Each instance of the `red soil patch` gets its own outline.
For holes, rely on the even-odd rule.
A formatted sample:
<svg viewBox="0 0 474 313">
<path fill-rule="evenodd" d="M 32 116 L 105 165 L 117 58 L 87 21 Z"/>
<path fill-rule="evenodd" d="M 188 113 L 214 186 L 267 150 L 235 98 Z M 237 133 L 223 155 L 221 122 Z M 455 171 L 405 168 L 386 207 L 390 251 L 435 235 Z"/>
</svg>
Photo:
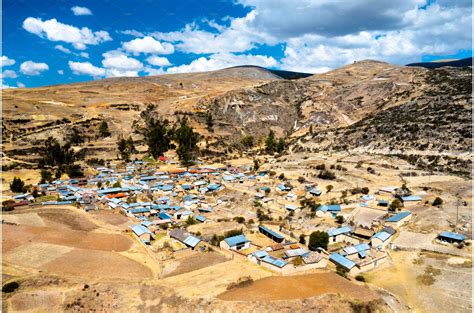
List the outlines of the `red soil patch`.
<svg viewBox="0 0 474 313">
<path fill-rule="evenodd" d="M 3 225 L 3 236 L 2 240 L 3 246 L 3 252 L 7 252 L 20 245 L 30 242 L 38 242 L 47 243 L 85 249 L 111 251 L 126 251 L 132 246 L 133 241 L 124 235 L 116 234 L 94 233 L 67 229 L 59 229 L 47 227 L 38 227 L 19 225 Z"/>
<path fill-rule="evenodd" d="M 253 301 L 282 300 L 301 299 L 325 294 L 338 293 L 346 297 L 367 301 L 373 300 L 378 298 L 377 294 L 366 287 L 355 284 L 340 276 L 334 273 L 319 273 L 315 274 L 292 276 L 274 276 L 261 279 L 254 282 L 250 285 L 245 287 L 231 289 L 219 295 L 218 298 L 222 300 L 233 301 Z"/>
<path fill-rule="evenodd" d="M 120 214 L 115 213 L 106 211 L 90 211 L 90 215 L 96 219 L 109 224 L 114 225 L 121 225 L 131 220 Z"/>
<path fill-rule="evenodd" d="M 79 249 L 75 249 L 42 266 L 41 268 L 48 271 L 56 273 L 91 278 L 135 280 L 150 278 L 152 274 L 151 270 L 147 267 L 137 262 L 117 253 L 104 251 L 87 250 Z"/>
</svg>

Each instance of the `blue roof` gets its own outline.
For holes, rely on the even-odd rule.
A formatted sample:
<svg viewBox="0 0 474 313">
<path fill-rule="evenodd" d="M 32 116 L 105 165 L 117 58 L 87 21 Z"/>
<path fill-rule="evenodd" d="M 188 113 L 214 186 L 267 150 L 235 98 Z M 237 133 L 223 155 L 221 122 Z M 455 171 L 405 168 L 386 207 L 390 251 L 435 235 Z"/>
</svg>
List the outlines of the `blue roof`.
<svg viewBox="0 0 474 313">
<path fill-rule="evenodd" d="M 145 213 L 150 211 L 150 209 L 149 208 L 139 207 L 140 208 L 135 208 L 130 210 L 130 213 L 134 214 L 141 213 Z"/>
<path fill-rule="evenodd" d="M 314 188 L 310 190 L 309 189 L 309 193 L 310 193 L 314 195 L 318 196 L 322 194 L 322 191 L 318 189 Z"/>
<path fill-rule="evenodd" d="M 260 259 L 265 262 L 276 266 L 280 268 L 284 267 L 288 263 L 280 259 L 275 258 L 269 255 L 268 255 Z"/>
<path fill-rule="evenodd" d="M 201 212 L 211 212 L 214 210 L 210 207 L 206 208 L 205 207 L 201 207 L 197 209 Z"/>
<path fill-rule="evenodd" d="M 390 233 L 383 231 L 381 231 L 379 232 L 375 234 L 374 234 L 372 238 L 376 238 L 384 242 L 389 239 L 392 235 Z"/>
<path fill-rule="evenodd" d="M 295 205 L 293 204 L 289 204 L 285 206 L 286 209 L 292 211 L 294 211 L 299 208 Z"/>
<path fill-rule="evenodd" d="M 195 215 L 194 218 L 200 222 L 204 222 L 208 219 L 206 217 L 199 215 Z"/>
<path fill-rule="evenodd" d="M 174 186 L 175 185 L 165 185 L 159 188 L 163 191 L 169 191 L 173 190 Z"/>
<path fill-rule="evenodd" d="M 258 258 L 262 258 L 268 255 L 268 253 L 266 251 L 262 250 L 258 250 L 254 252 L 253 255 Z"/>
<path fill-rule="evenodd" d="M 332 253 L 329 259 L 335 263 L 344 267 L 349 270 L 353 268 L 353 267 L 357 265 L 352 261 L 341 255 L 337 253 Z"/>
<path fill-rule="evenodd" d="M 421 199 L 421 197 L 420 196 L 416 196 L 412 195 L 414 196 L 406 196 L 401 198 L 403 202 L 404 201 L 420 201 Z"/>
<path fill-rule="evenodd" d="M 193 236 L 189 236 L 182 242 L 189 246 L 193 248 L 201 241 L 199 238 Z"/>
<path fill-rule="evenodd" d="M 207 190 L 208 188 L 211 192 L 212 191 L 219 189 L 221 186 L 218 184 L 210 184 L 207 186 Z"/>
<path fill-rule="evenodd" d="M 164 212 L 160 212 L 158 215 L 159 218 L 163 220 L 170 219 L 172 219 L 172 217 L 168 214 Z"/>
<path fill-rule="evenodd" d="M 442 237 L 448 238 L 460 241 L 464 241 L 465 240 L 465 236 L 461 234 L 451 232 L 447 231 L 442 231 L 440 235 Z"/>
<path fill-rule="evenodd" d="M 281 235 L 264 226 L 259 226 L 259 229 L 263 230 L 263 231 L 268 233 L 272 235 L 272 236 L 280 239 L 284 239 L 285 238 Z"/>
<path fill-rule="evenodd" d="M 144 176 L 146 177 L 141 177 L 140 180 L 145 181 L 157 180 L 156 179 L 158 178 L 155 176 Z"/>
<path fill-rule="evenodd" d="M 337 212 L 341 211 L 341 206 L 339 204 L 335 204 L 333 205 L 323 205 L 318 208 L 318 210 L 325 212 Z"/>
<path fill-rule="evenodd" d="M 330 237 L 340 235 L 340 234 L 351 233 L 352 231 L 351 227 L 347 226 L 342 226 L 344 227 L 336 228 L 335 229 L 333 228 L 328 230 L 327 232 Z"/>
<path fill-rule="evenodd" d="M 235 177 L 231 175 L 224 175 L 223 178 L 223 180 L 227 181 L 231 181 L 235 179 Z"/>
<path fill-rule="evenodd" d="M 240 244 L 246 243 L 247 242 L 251 242 L 243 235 L 236 235 L 238 236 L 234 236 L 226 238 L 223 240 L 231 247 Z"/>
<path fill-rule="evenodd" d="M 366 243 L 362 243 L 352 246 L 348 246 L 343 248 L 343 251 L 348 254 L 353 254 L 362 252 L 368 250 L 370 250 L 370 246 Z"/>
<path fill-rule="evenodd" d="M 152 234 L 151 233 L 151 231 L 147 228 L 140 224 L 139 224 L 132 227 L 131 228 L 134 233 L 138 236 L 140 236 L 146 233 Z"/>
<path fill-rule="evenodd" d="M 410 211 L 402 211 L 404 212 L 400 212 L 390 217 L 385 221 L 388 222 L 398 222 L 405 218 L 406 217 L 412 214 L 411 213 Z"/>
</svg>

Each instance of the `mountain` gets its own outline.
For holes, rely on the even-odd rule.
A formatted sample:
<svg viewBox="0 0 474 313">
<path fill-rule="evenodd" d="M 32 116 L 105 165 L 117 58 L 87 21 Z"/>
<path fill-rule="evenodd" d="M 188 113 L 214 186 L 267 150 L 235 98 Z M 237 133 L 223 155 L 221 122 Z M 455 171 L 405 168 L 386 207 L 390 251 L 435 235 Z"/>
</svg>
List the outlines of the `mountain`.
<svg viewBox="0 0 474 313">
<path fill-rule="evenodd" d="M 3 151 L 11 160 L 33 162 L 38 158 L 37 148 L 48 135 L 66 140 L 73 130 L 86 142 L 76 148 L 83 150 L 87 157 L 116 158 L 116 136 L 132 134 L 132 125 L 147 104 L 154 103 L 159 114 L 171 121 L 186 115 L 195 129 L 201 134 L 207 150 L 219 154 L 234 149 L 243 150 L 239 140 L 248 134 L 261 141 L 272 129 L 278 137 L 286 137 L 292 151 L 330 151 L 339 150 L 396 155 L 407 159 L 411 155 L 434 155 L 440 167 L 449 163 L 452 171 L 464 170 L 470 152 L 471 134 L 470 117 L 471 73 L 468 68 L 445 67 L 431 70 L 420 67 L 400 66 L 367 59 L 329 72 L 295 79 L 284 79 L 273 71 L 254 66 L 241 66 L 210 72 L 129 78 L 113 78 L 83 83 L 3 91 Z M 98 126 L 104 119 L 108 123 L 112 136 L 104 139 L 98 137 Z M 213 128 L 208 130 L 207 121 L 212 116 Z M 140 136 L 133 134 L 140 144 Z M 146 146 L 139 146 L 142 152 Z"/>
<path fill-rule="evenodd" d="M 466 58 L 457 60 L 443 60 L 428 62 L 412 63 L 405 65 L 408 66 L 413 66 L 422 67 L 430 69 L 432 69 L 449 66 L 452 67 L 467 67 L 472 66 L 472 57 L 468 57 L 470 58 Z"/>
</svg>

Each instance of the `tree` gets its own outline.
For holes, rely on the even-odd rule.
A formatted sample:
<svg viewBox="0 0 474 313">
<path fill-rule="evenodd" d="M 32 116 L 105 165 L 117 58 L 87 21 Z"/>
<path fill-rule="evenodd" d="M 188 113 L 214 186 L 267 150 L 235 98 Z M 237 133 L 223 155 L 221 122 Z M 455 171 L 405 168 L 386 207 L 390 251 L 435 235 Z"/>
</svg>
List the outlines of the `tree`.
<svg viewBox="0 0 474 313">
<path fill-rule="evenodd" d="M 21 193 L 26 191 L 25 184 L 19 177 L 14 177 L 13 181 L 10 184 L 10 190 L 13 192 Z"/>
<path fill-rule="evenodd" d="M 56 139 L 52 137 L 48 137 L 45 142 L 43 147 L 40 150 L 40 154 L 42 158 L 39 163 L 40 163 L 40 167 L 49 166 L 56 166 L 60 167 L 73 164 L 77 157 L 70 144 L 66 143 L 65 145 L 61 145 Z"/>
<path fill-rule="evenodd" d="M 253 169 L 254 171 L 258 171 L 259 167 L 260 167 L 260 163 L 259 163 L 258 159 L 254 159 L 253 162 L 254 164 Z"/>
<path fill-rule="evenodd" d="M 309 128 L 309 134 L 312 135 L 313 135 L 313 125 L 311 124 Z"/>
<path fill-rule="evenodd" d="M 241 138 L 241 144 L 245 147 L 253 147 L 255 143 L 254 137 L 250 135 L 248 135 Z"/>
<path fill-rule="evenodd" d="M 389 210 L 392 211 L 396 211 L 402 207 L 403 205 L 399 199 L 394 199 L 391 203 L 389 207 Z"/>
<path fill-rule="evenodd" d="M 146 144 L 148 147 L 148 152 L 152 157 L 156 159 L 174 146 L 171 143 L 174 133 L 174 129 L 168 120 L 159 117 L 155 110 L 155 104 L 148 104 L 145 110 L 140 113 L 140 119 L 134 121 L 132 127 L 134 131 L 142 135 Z"/>
<path fill-rule="evenodd" d="M 300 234 L 299 239 L 299 243 L 304 245 L 305 244 L 306 244 L 305 236 L 304 234 Z"/>
<path fill-rule="evenodd" d="M 327 232 L 316 231 L 311 233 L 309 240 L 308 248 L 313 251 L 317 251 L 317 248 L 322 248 L 326 250 L 329 242 L 329 237 Z"/>
<path fill-rule="evenodd" d="M 72 127 L 74 128 L 71 128 L 67 136 L 67 141 L 72 144 L 77 145 L 79 145 L 84 142 L 84 137 L 82 133 L 77 127 Z"/>
<path fill-rule="evenodd" d="M 46 169 L 41 169 L 40 176 L 41 174 L 41 179 L 40 183 L 42 184 L 44 183 L 48 183 L 52 181 L 53 180 L 53 176 L 51 171 Z"/>
<path fill-rule="evenodd" d="M 366 195 L 369 193 L 369 188 L 367 187 L 363 187 L 361 190 L 362 193 Z"/>
<path fill-rule="evenodd" d="M 329 180 L 334 180 L 336 177 L 334 173 L 328 170 L 321 170 L 318 175 L 318 178 Z"/>
<path fill-rule="evenodd" d="M 275 148 L 276 152 L 280 153 L 283 152 L 286 146 L 285 139 L 283 138 L 279 138 L 278 142 L 276 144 Z"/>
<path fill-rule="evenodd" d="M 337 215 L 336 217 L 336 221 L 338 224 L 342 224 L 344 221 L 344 219 L 342 215 Z"/>
<path fill-rule="evenodd" d="M 275 139 L 275 135 L 273 131 L 274 130 L 270 130 L 269 134 L 265 142 L 267 152 L 273 153 L 275 149 L 276 144 Z"/>
<path fill-rule="evenodd" d="M 443 204 L 443 200 L 439 197 L 436 197 L 433 202 L 432 205 L 435 206 L 439 206 Z"/>
<path fill-rule="evenodd" d="M 179 126 L 175 132 L 175 140 L 178 144 L 177 153 L 179 158 L 183 164 L 187 166 L 190 165 L 195 155 L 198 150 L 197 144 L 199 140 L 199 136 L 188 123 L 186 116 L 179 121 Z"/>
<path fill-rule="evenodd" d="M 108 123 L 104 120 L 103 120 L 100 125 L 99 128 L 99 133 L 100 137 L 107 137 L 111 135 L 111 134 L 108 127 Z"/>
<path fill-rule="evenodd" d="M 213 118 L 211 112 L 207 112 L 206 117 L 206 122 L 207 128 L 209 132 L 213 132 Z"/>
<path fill-rule="evenodd" d="M 334 188 L 333 185 L 327 185 L 326 187 L 327 193 L 330 193 L 333 189 Z"/>
</svg>

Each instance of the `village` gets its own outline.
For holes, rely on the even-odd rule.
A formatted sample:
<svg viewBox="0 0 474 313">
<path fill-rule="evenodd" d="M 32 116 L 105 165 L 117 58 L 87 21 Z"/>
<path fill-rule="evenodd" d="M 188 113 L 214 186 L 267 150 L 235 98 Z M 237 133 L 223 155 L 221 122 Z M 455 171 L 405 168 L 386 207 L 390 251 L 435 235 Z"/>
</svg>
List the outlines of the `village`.
<svg viewBox="0 0 474 313">
<path fill-rule="evenodd" d="M 128 163 L 110 162 L 105 166 L 94 166 L 95 175 L 82 179 L 64 179 L 36 185 L 43 199 L 52 200 L 37 202 L 30 193 L 13 195 L 15 208 L 23 205 L 49 207 L 71 205 L 87 212 L 110 211 L 126 216 L 131 223 L 126 231 L 158 259 L 164 260 L 183 253 L 201 254 L 212 251 L 233 259 L 238 258 L 281 275 L 310 272 L 316 269 L 326 269 L 364 281 L 362 274 L 380 267 L 388 261 L 392 260 L 391 251 L 398 249 L 395 238 L 404 238 L 405 231 L 417 216 L 412 210 L 434 195 L 413 195 L 406 186 L 380 186 L 375 191 L 368 188 L 355 188 L 341 191 L 342 197 L 336 201 L 334 187 L 329 180 L 308 178 L 299 175 L 295 180 L 273 170 L 274 160 L 270 160 L 263 169 L 255 170 L 252 163 L 237 165 L 210 165 L 200 164 L 187 168 L 180 167 L 178 163 L 163 156 L 158 162 L 133 161 Z M 435 251 L 458 250 L 470 245 L 467 228 L 458 227 L 458 220 L 455 228 L 437 232 L 431 236 L 431 245 Z M 323 172 L 332 165 L 322 163 L 314 167 Z M 162 253 L 164 248 L 173 250 L 171 255 Z"/>
</svg>

